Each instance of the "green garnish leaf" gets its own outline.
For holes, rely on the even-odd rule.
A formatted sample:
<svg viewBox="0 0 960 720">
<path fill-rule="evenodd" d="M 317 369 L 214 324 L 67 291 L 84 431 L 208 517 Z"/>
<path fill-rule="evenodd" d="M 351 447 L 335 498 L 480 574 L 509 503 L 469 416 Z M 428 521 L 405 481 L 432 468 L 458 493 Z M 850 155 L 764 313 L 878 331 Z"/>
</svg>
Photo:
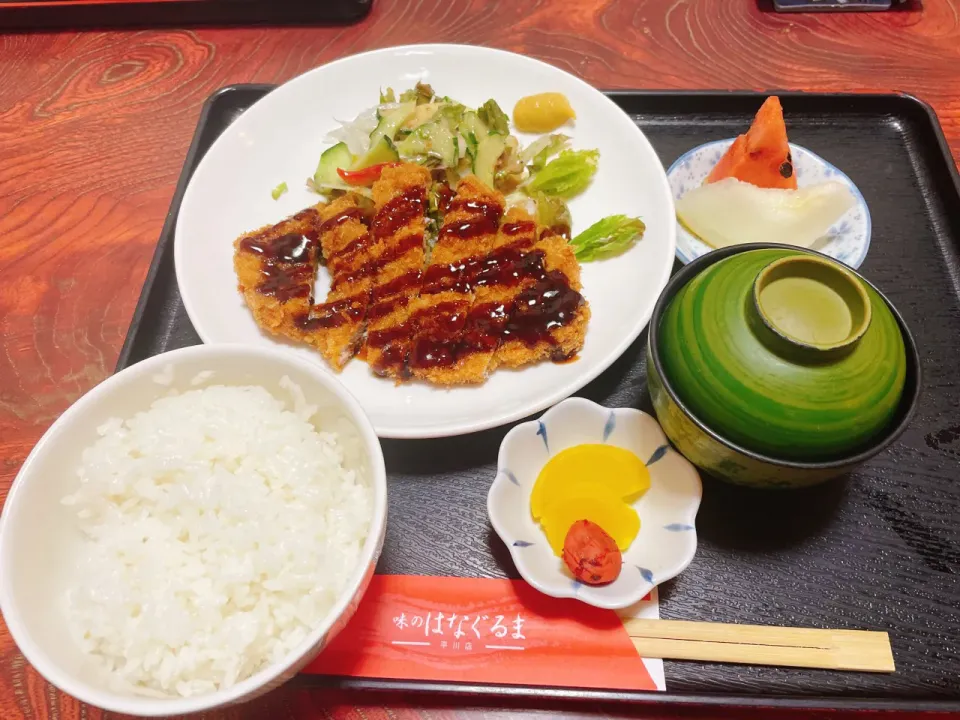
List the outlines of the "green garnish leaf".
<svg viewBox="0 0 960 720">
<path fill-rule="evenodd" d="M 565 237 L 569 237 L 569 229 L 571 225 L 571 215 L 565 202 L 562 198 L 548 196 L 543 193 L 535 193 L 532 197 L 536 205 L 536 219 L 538 224 L 554 230 Z"/>
<path fill-rule="evenodd" d="M 568 136 L 561 134 L 552 134 L 534 143 L 531 149 L 536 150 L 529 159 L 529 169 L 531 174 L 535 174 L 544 168 L 550 158 L 558 153 L 565 148 L 570 139 Z"/>
<path fill-rule="evenodd" d="M 417 105 L 425 104 L 430 102 L 434 98 L 435 94 L 431 86 L 428 84 L 417 82 L 415 87 L 402 93 L 399 99 L 401 103 L 405 102 L 416 101 Z"/>
<path fill-rule="evenodd" d="M 476 135 L 472 132 L 467 132 L 464 138 L 466 142 L 465 155 L 471 160 L 471 166 L 476 157 L 478 142 Z"/>
<path fill-rule="evenodd" d="M 278 185 L 271 191 L 271 195 L 274 200 L 278 200 L 282 195 L 288 191 L 288 187 L 286 182 L 282 182 Z"/>
<path fill-rule="evenodd" d="M 638 218 L 631 218 L 624 215 L 613 215 L 602 219 L 573 238 L 570 243 L 578 260 L 585 262 L 613 256 L 626 250 L 642 237 L 645 230 L 645 224 Z"/>
<path fill-rule="evenodd" d="M 509 119 L 499 106 L 494 99 L 490 99 L 477 110 L 477 114 L 480 120 L 494 133 L 505 135 L 509 134 Z"/>
<path fill-rule="evenodd" d="M 444 102 L 437 111 L 437 114 L 448 119 L 454 128 L 458 127 L 467 108 L 464 105 L 454 102 Z"/>
<path fill-rule="evenodd" d="M 395 103 L 396 99 L 395 94 L 393 89 L 388 87 L 385 92 L 381 89 L 380 96 L 380 104 L 389 103 Z"/>
<path fill-rule="evenodd" d="M 528 192 L 540 192 L 553 196 L 570 198 L 582 192 L 589 184 L 597 169 L 599 154 L 598 150 L 566 151 L 561 152 L 559 156 L 548 163 L 531 179 L 527 186 Z"/>
</svg>

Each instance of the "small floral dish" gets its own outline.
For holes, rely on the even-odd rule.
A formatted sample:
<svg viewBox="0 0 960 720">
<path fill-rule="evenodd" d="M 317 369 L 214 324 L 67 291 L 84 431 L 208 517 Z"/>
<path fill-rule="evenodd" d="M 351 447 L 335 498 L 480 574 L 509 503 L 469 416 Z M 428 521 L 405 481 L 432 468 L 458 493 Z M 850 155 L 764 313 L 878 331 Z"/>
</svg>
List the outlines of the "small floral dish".
<svg viewBox="0 0 960 720">
<path fill-rule="evenodd" d="M 695 519 L 702 496 L 702 483 L 694 466 L 672 449 L 656 420 L 644 412 L 631 408 L 610 409 L 581 398 L 570 398 L 549 409 L 540 419 L 515 426 L 505 437 L 500 448 L 497 473 L 488 495 L 488 512 L 493 528 L 508 547 L 521 577 L 538 590 L 553 597 L 574 598 L 599 608 L 618 609 L 635 605 L 655 586 L 678 575 L 692 562 L 697 546 Z M 566 448 L 585 443 L 606 443 L 631 451 L 644 461 L 650 472 L 651 488 L 632 505 L 640 517 L 640 532 L 623 555 L 623 566 L 617 580 L 607 585 L 589 586 L 575 579 L 562 560 L 554 554 L 543 531 L 531 515 L 531 493 L 539 472 L 551 457 Z"/>
<path fill-rule="evenodd" d="M 839 169 L 806 148 L 790 143 L 791 153 L 799 187 L 804 187 L 831 180 L 840 182 L 848 186 L 856 199 L 856 204 L 842 216 L 812 248 L 855 269 L 861 265 L 867 255 L 871 238 L 871 216 L 865 199 L 851 179 Z M 704 144 L 689 151 L 678 158 L 668 170 L 668 180 L 675 200 L 679 200 L 687 191 L 700 186 L 734 140 L 727 139 Z M 678 220 L 676 255 L 681 262 L 686 264 L 714 249 L 690 232 Z"/>
</svg>

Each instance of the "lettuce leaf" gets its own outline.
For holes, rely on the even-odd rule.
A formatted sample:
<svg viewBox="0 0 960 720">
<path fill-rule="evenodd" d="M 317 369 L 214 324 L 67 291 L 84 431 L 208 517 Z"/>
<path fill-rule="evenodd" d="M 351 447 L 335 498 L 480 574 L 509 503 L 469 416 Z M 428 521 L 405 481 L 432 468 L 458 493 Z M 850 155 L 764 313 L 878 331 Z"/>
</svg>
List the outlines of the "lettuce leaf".
<svg viewBox="0 0 960 720">
<path fill-rule="evenodd" d="M 533 198 L 536 204 L 536 219 L 538 224 L 554 230 L 565 237 L 569 237 L 569 229 L 571 225 L 571 216 L 568 208 L 563 199 L 546 195 L 542 193 L 534 193 Z"/>
<path fill-rule="evenodd" d="M 541 170 L 547 163 L 550 157 L 558 153 L 565 148 L 570 139 L 568 136 L 561 134 L 552 134 L 540 138 L 528 146 L 523 153 L 524 162 L 528 163 L 531 175 Z"/>
<path fill-rule="evenodd" d="M 403 92 L 399 98 L 400 103 L 405 102 L 416 101 L 417 105 L 428 103 L 434 98 L 435 94 L 431 86 L 428 84 L 417 82 L 414 88 Z"/>
<path fill-rule="evenodd" d="M 624 215 L 613 215 L 602 219 L 573 238 L 570 243 L 578 260 L 585 262 L 613 256 L 626 250 L 644 235 L 645 224 L 638 218 L 631 218 Z"/>
<path fill-rule="evenodd" d="M 529 192 L 541 192 L 547 195 L 570 198 L 582 192 L 589 184 L 597 169 L 599 154 L 598 150 L 589 150 L 575 151 L 565 150 L 556 158 L 548 163 L 532 177 L 527 186 Z"/>
<path fill-rule="evenodd" d="M 496 102 L 495 100 L 490 99 L 477 109 L 477 114 L 480 120 L 494 133 L 505 135 L 509 135 L 509 119 Z"/>
</svg>

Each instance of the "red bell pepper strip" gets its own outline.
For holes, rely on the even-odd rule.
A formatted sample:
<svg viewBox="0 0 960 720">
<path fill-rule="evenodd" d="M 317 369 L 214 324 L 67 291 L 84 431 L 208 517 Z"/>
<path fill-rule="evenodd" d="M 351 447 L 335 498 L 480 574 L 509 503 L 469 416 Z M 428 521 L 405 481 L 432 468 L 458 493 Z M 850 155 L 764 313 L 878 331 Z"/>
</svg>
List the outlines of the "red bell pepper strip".
<svg viewBox="0 0 960 720">
<path fill-rule="evenodd" d="M 347 183 L 351 185 L 359 185 L 368 186 L 379 179 L 383 169 L 396 166 L 400 164 L 399 162 L 389 162 L 374 165 L 354 171 L 338 168 L 337 172 L 342 179 Z"/>
</svg>

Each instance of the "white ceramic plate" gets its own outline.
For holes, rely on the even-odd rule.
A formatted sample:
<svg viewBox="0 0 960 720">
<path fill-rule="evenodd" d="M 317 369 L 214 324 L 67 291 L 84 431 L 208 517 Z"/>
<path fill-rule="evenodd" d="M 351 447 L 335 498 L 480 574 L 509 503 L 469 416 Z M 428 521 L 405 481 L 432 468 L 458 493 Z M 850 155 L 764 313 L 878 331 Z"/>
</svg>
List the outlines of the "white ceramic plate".
<svg viewBox="0 0 960 720">
<path fill-rule="evenodd" d="M 517 425 L 505 437 L 500 448 L 497 473 L 488 495 L 488 513 L 492 526 L 509 549 L 520 575 L 537 590 L 554 597 L 574 598 L 598 607 L 618 609 L 637 604 L 653 587 L 680 574 L 694 558 L 697 545 L 695 521 L 702 495 L 702 483 L 695 467 L 671 447 L 655 418 L 636 409 L 609 409 L 581 398 L 571 398 L 550 409 L 538 420 Z M 549 458 L 569 447 L 584 443 L 607 443 L 631 451 L 645 462 L 650 472 L 651 488 L 633 505 L 641 520 L 640 533 L 623 555 L 623 566 L 617 580 L 605 586 L 588 586 L 574 579 L 560 558 L 553 553 L 541 528 L 531 517 L 530 498 L 537 477 Z"/>
<path fill-rule="evenodd" d="M 309 348 L 283 343 L 260 332 L 237 290 L 232 261 L 232 242 L 240 234 L 277 221 L 319 200 L 303 183 L 314 171 L 329 131 L 377 102 L 380 88 L 407 89 L 419 80 L 431 83 L 435 90 L 474 107 L 492 97 L 509 113 L 522 96 L 547 91 L 564 92 L 577 113 L 576 127 L 568 130 L 575 149 L 599 148 L 599 169 L 589 189 L 570 204 L 575 234 L 608 214 L 640 216 L 648 227 L 644 239 L 622 256 L 582 266 L 583 292 L 593 310 L 584 348 L 577 361 L 565 364 L 546 363 L 516 371 L 496 371 L 483 386 L 444 390 L 420 384 L 401 385 L 373 376 L 367 365 L 354 359 L 340 378 L 359 401 L 381 437 L 414 438 L 456 435 L 497 426 L 535 413 L 576 392 L 615 361 L 644 329 L 672 268 L 676 240 L 675 211 L 665 172 L 651 145 L 629 117 L 599 91 L 563 71 L 533 59 L 489 48 L 449 45 L 424 45 L 386 49 L 349 57 L 311 71 L 281 86 L 249 109 L 220 136 L 201 161 L 185 194 L 175 232 L 175 260 L 178 283 L 188 315 L 204 342 L 284 346 L 321 364 L 323 360 Z M 291 190 L 275 202 L 269 191 L 284 180 Z M 325 297 L 329 279 L 318 279 L 318 297 Z"/>
<path fill-rule="evenodd" d="M 831 180 L 848 185 L 857 203 L 835 222 L 824 236 L 814 244 L 813 248 L 855 269 L 861 265 L 869 248 L 871 236 L 871 217 L 865 199 L 851 179 L 836 167 L 806 148 L 790 143 L 790 148 L 797 176 L 798 186 L 803 187 Z M 701 185 L 734 139 L 725 139 L 704 144 L 689 151 L 676 160 L 667 173 L 674 199 L 678 200 L 689 190 Z M 684 265 L 714 249 L 677 222 L 677 257 Z"/>
</svg>

